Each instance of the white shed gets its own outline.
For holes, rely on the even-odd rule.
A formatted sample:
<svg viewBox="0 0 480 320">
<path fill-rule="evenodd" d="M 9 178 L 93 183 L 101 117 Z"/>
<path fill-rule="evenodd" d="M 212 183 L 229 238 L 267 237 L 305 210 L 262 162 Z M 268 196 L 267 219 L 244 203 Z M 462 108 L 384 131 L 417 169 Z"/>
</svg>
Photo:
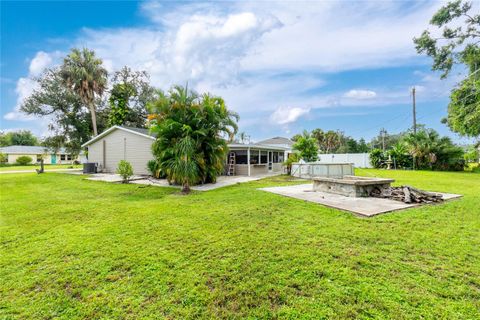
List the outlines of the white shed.
<svg viewBox="0 0 480 320">
<path fill-rule="evenodd" d="M 113 126 L 82 145 L 88 148 L 88 162 L 93 162 L 98 163 L 103 172 L 107 172 L 114 173 L 120 161 L 124 160 L 128 161 L 132 165 L 134 174 L 149 174 L 147 166 L 148 161 L 154 159 L 151 148 L 154 141 L 155 137 L 150 134 L 148 129 L 135 128 L 118 126 Z"/>
</svg>

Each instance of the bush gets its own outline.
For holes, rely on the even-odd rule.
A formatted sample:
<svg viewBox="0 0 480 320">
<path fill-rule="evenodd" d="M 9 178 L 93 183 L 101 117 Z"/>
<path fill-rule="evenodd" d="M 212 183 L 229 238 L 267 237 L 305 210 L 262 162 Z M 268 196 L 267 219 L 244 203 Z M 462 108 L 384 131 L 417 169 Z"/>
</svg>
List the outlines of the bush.
<svg viewBox="0 0 480 320">
<path fill-rule="evenodd" d="M 369 158 L 370 156 L 370 161 L 371 165 L 375 168 L 383 168 L 386 160 L 386 156 L 384 152 L 380 149 L 373 149 L 370 153 Z"/>
<path fill-rule="evenodd" d="M 8 160 L 8 156 L 5 154 L 4 153 L 0 153 L 0 164 L 5 164 Z"/>
<path fill-rule="evenodd" d="M 19 165 L 27 165 L 31 163 L 33 159 L 31 157 L 27 156 L 21 156 L 16 159 L 16 163 Z"/>
<path fill-rule="evenodd" d="M 147 167 L 153 177 L 158 179 L 161 175 L 161 167 L 158 161 L 156 160 L 151 160 L 147 162 Z"/>
<path fill-rule="evenodd" d="M 122 183 L 128 183 L 129 180 L 132 175 L 133 177 L 133 169 L 131 165 L 128 161 L 122 160 L 121 160 L 118 165 L 116 172 L 123 178 Z"/>
</svg>

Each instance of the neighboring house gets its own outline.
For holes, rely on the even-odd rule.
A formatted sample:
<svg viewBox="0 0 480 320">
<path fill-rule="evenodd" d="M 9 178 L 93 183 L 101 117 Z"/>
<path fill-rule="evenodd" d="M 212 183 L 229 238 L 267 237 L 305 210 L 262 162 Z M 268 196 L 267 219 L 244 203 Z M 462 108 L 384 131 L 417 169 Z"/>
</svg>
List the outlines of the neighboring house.
<svg viewBox="0 0 480 320">
<path fill-rule="evenodd" d="M 88 148 L 88 161 L 98 163 L 101 171 L 111 173 L 115 172 L 119 162 L 125 160 L 131 163 L 135 174 L 149 174 L 147 167 L 148 161 L 154 159 L 151 149 L 152 144 L 156 138 L 146 129 L 142 129 L 129 127 L 115 126 L 105 131 L 81 146 Z M 280 146 L 270 145 L 266 145 L 258 143 L 250 144 L 240 144 L 237 143 L 228 145 L 230 150 L 225 164 L 228 166 L 231 156 L 233 156 L 234 162 L 234 167 L 233 174 L 238 175 L 252 175 L 273 172 L 279 172 L 283 170 L 282 164 L 291 149 Z"/>
<path fill-rule="evenodd" d="M 18 157 L 24 156 L 28 156 L 32 158 L 32 163 L 39 163 L 43 157 L 44 164 L 70 164 L 74 161 L 79 159 L 77 158 L 73 159 L 71 155 L 66 152 L 64 148 L 60 148 L 57 152 L 53 152 L 53 151 L 45 147 L 41 146 L 8 146 L 6 147 L 0 147 L 0 153 L 7 155 L 7 163 L 11 164 L 15 163 Z"/>
</svg>

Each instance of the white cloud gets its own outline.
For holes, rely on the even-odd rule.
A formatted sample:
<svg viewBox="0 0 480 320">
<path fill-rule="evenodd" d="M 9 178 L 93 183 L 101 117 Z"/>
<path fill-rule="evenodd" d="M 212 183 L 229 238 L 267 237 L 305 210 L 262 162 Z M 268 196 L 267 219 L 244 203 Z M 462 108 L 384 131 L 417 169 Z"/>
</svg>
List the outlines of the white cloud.
<svg viewBox="0 0 480 320">
<path fill-rule="evenodd" d="M 59 51 L 48 53 L 40 50 L 30 62 L 29 67 L 29 75 L 26 77 L 22 77 L 17 80 L 15 91 L 17 95 L 17 100 L 14 109 L 4 115 L 4 120 L 17 121 L 29 121 L 39 119 L 25 114 L 20 111 L 20 107 L 26 98 L 27 98 L 32 94 L 36 87 L 36 82 L 32 78 L 39 75 L 47 68 L 51 67 L 59 58 L 63 54 Z"/>
<path fill-rule="evenodd" d="M 31 61 L 30 63 L 29 70 L 30 74 L 36 76 L 34 75 L 39 75 L 44 69 L 50 66 L 52 62 L 52 58 L 48 53 L 41 51 L 39 51 Z"/>
<path fill-rule="evenodd" d="M 278 124 L 283 125 L 295 122 L 296 121 L 301 117 L 309 113 L 310 112 L 310 108 L 293 107 L 278 107 L 271 116 L 271 120 L 275 123 Z"/>
<path fill-rule="evenodd" d="M 359 100 L 367 99 L 371 99 L 376 97 L 377 95 L 375 91 L 368 90 L 352 89 L 344 94 L 344 97 L 352 99 L 361 99 Z"/>
<path fill-rule="evenodd" d="M 256 128 L 267 120 L 284 125 L 297 121 L 314 109 L 365 106 L 383 106 L 401 101 L 409 101 L 408 84 L 392 88 L 370 88 L 366 90 L 355 89 L 348 92 L 322 91 L 323 75 L 327 72 L 419 63 L 412 41 L 426 26 L 433 13 L 442 4 L 434 2 L 412 4 L 409 8 L 400 2 L 363 2 L 346 5 L 342 2 L 230 2 L 220 5 L 209 3 L 184 3 L 172 6 L 150 1 L 142 4 L 142 11 L 152 23 L 141 28 L 83 29 L 78 37 L 72 40 L 70 46 L 94 49 L 110 72 L 117 70 L 126 65 L 138 70 L 146 70 L 151 76 L 152 85 L 165 89 L 176 83 L 185 84 L 200 91 L 208 91 L 223 96 L 229 106 L 241 115 L 241 125 Z M 30 65 L 30 75 L 38 73 L 45 66 L 59 58 L 52 52 L 42 52 L 37 53 Z M 18 100 L 22 100 L 23 92 L 28 92 L 29 84 L 21 78 L 17 84 Z M 425 81 L 420 81 L 419 85 L 424 85 L 429 88 Z"/>
</svg>

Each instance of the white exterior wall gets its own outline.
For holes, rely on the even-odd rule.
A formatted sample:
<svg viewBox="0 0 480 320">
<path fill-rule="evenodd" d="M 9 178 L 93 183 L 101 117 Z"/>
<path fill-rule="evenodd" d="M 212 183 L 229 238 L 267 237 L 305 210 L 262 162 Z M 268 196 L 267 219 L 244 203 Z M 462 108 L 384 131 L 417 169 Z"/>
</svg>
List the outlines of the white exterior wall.
<svg viewBox="0 0 480 320">
<path fill-rule="evenodd" d="M 119 161 L 124 160 L 128 161 L 132 165 L 134 174 L 149 174 L 147 167 L 148 161 L 154 159 L 151 149 L 151 146 L 154 140 L 143 136 L 128 132 L 123 130 L 117 129 L 108 134 L 104 137 L 88 145 L 88 162 L 95 162 L 102 166 L 104 172 L 114 173 L 116 171 Z M 103 145 L 105 140 L 105 162 L 104 164 Z"/>
<path fill-rule="evenodd" d="M 372 168 L 370 162 L 369 153 L 349 153 L 345 154 L 319 154 L 318 157 L 319 158 L 317 162 L 322 163 L 322 162 L 327 163 L 353 163 L 354 167 L 361 168 Z"/>
</svg>

